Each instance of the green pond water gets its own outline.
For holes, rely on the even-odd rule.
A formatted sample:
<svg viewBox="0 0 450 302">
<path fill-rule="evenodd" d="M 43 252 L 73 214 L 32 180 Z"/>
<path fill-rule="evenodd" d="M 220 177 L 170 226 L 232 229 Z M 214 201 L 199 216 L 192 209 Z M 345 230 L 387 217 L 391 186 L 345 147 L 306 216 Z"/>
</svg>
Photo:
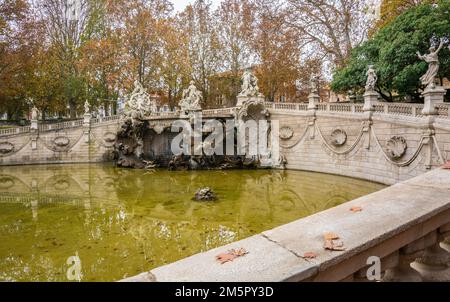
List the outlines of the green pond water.
<svg viewBox="0 0 450 302">
<path fill-rule="evenodd" d="M 0 281 L 73 281 L 74 277 L 82 281 L 114 281 L 133 276 L 159 266 L 179 260 L 188 256 L 239 240 L 327 209 L 383 188 L 382 185 L 344 177 L 293 171 L 214 171 L 182 172 L 126 170 L 109 165 L 68 165 L 62 166 L 0 167 Z M 208 185 L 217 193 L 219 200 L 212 203 L 199 203 L 191 200 L 197 189 Z"/>
</svg>

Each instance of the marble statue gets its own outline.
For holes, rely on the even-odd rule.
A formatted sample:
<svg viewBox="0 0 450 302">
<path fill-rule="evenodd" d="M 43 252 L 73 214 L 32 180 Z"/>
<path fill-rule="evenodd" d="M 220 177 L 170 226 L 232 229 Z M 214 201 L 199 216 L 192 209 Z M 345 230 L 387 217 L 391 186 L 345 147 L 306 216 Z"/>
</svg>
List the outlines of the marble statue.
<svg viewBox="0 0 450 302">
<path fill-rule="evenodd" d="M 87 114 L 90 114 L 90 105 L 88 101 L 86 100 L 85 104 L 84 105 L 84 110 L 85 112 L 83 113 Z"/>
<path fill-rule="evenodd" d="M 244 73 L 242 77 L 242 87 L 241 92 L 238 96 L 251 97 L 258 97 L 261 95 L 259 91 L 258 83 L 258 79 L 257 78 L 252 72 L 251 68 L 247 68 Z"/>
<path fill-rule="evenodd" d="M 365 88 L 366 92 L 370 92 L 375 91 L 375 87 L 377 83 L 378 79 L 378 77 L 375 70 L 373 65 L 369 65 L 367 73 L 367 79 L 366 86 Z"/>
<path fill-rule="evenodd" d="M 180 107 L 183 112 L 199 111 L 203 108 L 201 108 L 201 104 L 203 97 L 201 91 L 198 90 L 195 85 L 194 81 L 191 81 L 189 87 L 183 91 L 182 98 L 179 104 Z"/>
<path fill-rule="evenodd" d="M 315 75 L 313 75 L 310 80 L 310 86 L 311 94 L 319 95 L 319 76 Z"/>
<path fill-rule="evenodd" d="M 31 111 L 31 120 L 36 121 L 39 119 L 39 111 L 36 106 L 33 106 L 32 110 Z"/>
<path fill-rule="evenodd" d="M 157 106 L 156 102 L 152 100 L 149 94 L 147 93 L 142 85 L 139 81 L 135 81 L 134 85 L 135 87 L 130 97 L 125 104 L 124 110 L 126 115 L 131 116 L 135 118 L 142 118 L 148 116 L 157 111 Z"/>
<path fill-rule="evenodd" d="M 445 39 L 441 38 L 439 47 L 431 46 L 429 50 L 430 52 L 429 54 L 421 55 L 420 52 L 416 52 L 419 58 L 429 64 L 428 69 L 425 75 L 420 78 L 422 84 L 427 88 L 435 89 L 435 78 L 437 77 L 439 70 L 439 59 L 438 55 L 440 51 L 444 45 L 444 40 Z"/>
<path fill-rule="evenodd" d="M 299 93 L 302 89 L 302 84 L 300 80 L 296 80 L 295 82 L 295 86 L 298 92 L 299 90 Z"/>
</svg>

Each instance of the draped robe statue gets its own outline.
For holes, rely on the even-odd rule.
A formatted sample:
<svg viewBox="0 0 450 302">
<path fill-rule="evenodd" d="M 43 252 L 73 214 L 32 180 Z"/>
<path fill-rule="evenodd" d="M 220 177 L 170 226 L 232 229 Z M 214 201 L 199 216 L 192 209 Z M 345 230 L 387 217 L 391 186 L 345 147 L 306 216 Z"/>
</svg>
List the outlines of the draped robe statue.
<svg viewBox="0 0 450 302">
<path fill-rule="evenodd" d="M 437 77 L 439 70 L 439 59 L 438 55 L 441 49 L 442 49 L 444 45 L 444 41 L 442 38 L 439 46 L 437 50 L 434 46 L 429 47 L 430 52 L 429 54 L 421 55 L 419 51 L 417 54 L 419 58 L 419 59 L 423 60 L 427 63 L 429 64 L 428 69 L 425 75 L 424 75 L 420 78 L 422 85 L 423 85 L 427 88 L 435 89 L 435 78 Z"/>
</svg>

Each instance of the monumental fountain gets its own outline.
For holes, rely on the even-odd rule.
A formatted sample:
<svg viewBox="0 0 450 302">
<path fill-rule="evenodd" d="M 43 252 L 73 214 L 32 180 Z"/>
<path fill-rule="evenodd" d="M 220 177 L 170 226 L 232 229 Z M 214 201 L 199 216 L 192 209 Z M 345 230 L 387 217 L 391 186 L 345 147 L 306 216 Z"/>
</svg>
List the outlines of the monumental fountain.
<svg viewBox="0 0 450 302">
<path fill-rule="evenodd" d="M 198 90 L 193 81 L 191 81 L 189 87 L 183 91 L 182 98 L 179 103 L 179 110 L 176 115 L 176 119 L 186 123 L 192 137 L 200 137 L 201 143 L 197 146 L 189 142 L 188 151 L 184 150 L 178 154 L 169 149 L 169 144 L 165 144 L 162 156 L 156 157 L 150 152 L 146 152 L 145 146 L 159 144 L 154 140 L 156 136 L 164 137 L 166 141 L 174 138 L 174 135 L 180 134 L 174 123 L 175 119 L 169 120 L 162 127 L 162 123 L 152 124 L 150 118 L 157 112 L 155 103 L 144 90 L 139 82 L 135 82 L 135 88 L 125 105 L 125 109 L 121 122 L 121 127 L 118 133 L 115 148 L 115 156 L 118 166 L 130 168 L 144 168 L 167 167 L 171 170 L 224 169 L 271 167 L 270 153 L 263 156 L 258 154 L 250 156 L 248 152 L 250 140 L 246 127 L 251 120 L 258 124 L 265 120 L 269 124 L 268 120 L 270 116 L 269 112 L 265 107 L 265 97 L 259 92 L 258 81 L 251 69 L 247 69 L 242 76 L 242 90 L 237 99 L 237 105 L 234 109 L 231 117 L 218 119 L 213 126 L 209 126 L 208 119 L 202 120 L 202 93 Z M 213 138 L 213 145 L 222 145 L 212 155 L 205 152 L 208 136 L 213 136 L 218 129 L 220 133 Z M 240 129 L 245 137 L 244 146 L 240 146 L 239 133 Z M 230 155 L 229 149 L 229 136 L 233 136 Z M 269 137 L 271 130 L 270 125 L 264 135 Z M 247 151 L 238 152 L 240 148 Z M 267 142 L 267 146 L 271 145 Z"/>
</svg>

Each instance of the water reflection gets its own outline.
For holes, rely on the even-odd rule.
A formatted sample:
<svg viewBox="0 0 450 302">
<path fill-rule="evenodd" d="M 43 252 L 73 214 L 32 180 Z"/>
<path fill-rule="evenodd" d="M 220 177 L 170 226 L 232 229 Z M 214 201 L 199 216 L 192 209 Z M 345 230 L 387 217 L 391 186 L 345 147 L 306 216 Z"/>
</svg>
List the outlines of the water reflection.
<svg viewBox="0 0 450 302">
<path fill-rule="evenodd" d="M 121 279 L 182 258 L 203 251 L 244 238 L 279 225 L 304 217 L 380 189 L 381 185 L 347 178 L 320 174 L 290 171 L 225 171 L 177 172 L 158 171 L 152 172 L 119 169 L 108 165 L 71 165 L 67 166 L 0 167 L 0 281 L 67 281 L 68 257 L 80 256 L 83 281 L 109 281 Z M 217 203 L 205 204 L 191 201 L 192 197 L 197 189 L 205 186 L 213 187 L 220 199 Z"/>
</svg>

